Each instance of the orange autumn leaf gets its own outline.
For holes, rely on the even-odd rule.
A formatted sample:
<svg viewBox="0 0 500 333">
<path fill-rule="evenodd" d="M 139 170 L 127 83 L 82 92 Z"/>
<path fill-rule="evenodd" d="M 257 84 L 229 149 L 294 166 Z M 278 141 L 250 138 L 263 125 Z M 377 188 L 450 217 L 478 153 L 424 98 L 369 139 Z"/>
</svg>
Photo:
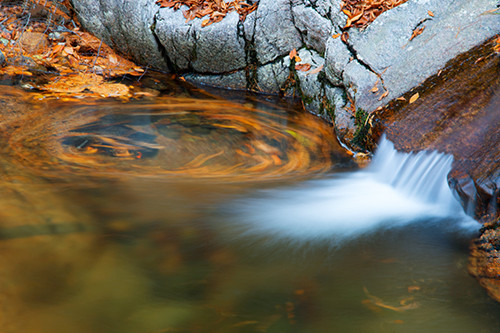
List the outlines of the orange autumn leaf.
<svg viewBox="0 0 500 333">
<path fill-rule="evenodd" d="M 318 73 L 324 68 L 324 65 L 322 65 L 320 66 L 316 68 L 315 68 L 308 73 L 307 75 L 310 75 Z"/>
<path fill-rule="evenodd" d="M 352 13 L 348 10 L 346 9 L 342 9 L 342 12 L 346 15 L 347 15 L 348 18 L 352 17 Z"/>
<path fill-rule="evenodd" d="M 401 96 L 401 97 L 396 98 L 396 100 L 402 101 L 406 101 L 406 98 Z"/>
<path fill-rule="evenodd" d="M 434 17 L 434 13 L 433 12 L 429 10 L 428 13 L 429 16 Z"/>
<path fill-rule="evenodd" d="M 388 96 L 389 92 L 387 89 L 379 98 L 378 101 L 379 99 L 379 101 Z"/>
<path fill-rule="evenodd" d="M 425 28 L 425 26 L 421 26 L 423 27 L 420 27 L 414 30 L 409 40 L 411 41 L 412 40 L 419 35 L 422 34 Z"/>
<path fill-rule="evenodd" d="M 349 36 L 348 32 L 346 31 L 344 32 L 343 32 L 341 36 L 341 40 L 345 43 L 347 43 Z"/>
<path fill-rule="evenodd" d="M 337 38 L 341 36 L 341 33 L 337 33 L 337 34 L 332 35 L 332 38 L 336 39 Z"/>
<path fill-rule="evenodd" d="M 363 12 L 360 13 L 352 17 L 349 17 L 347 20 L 346 24 L 344 28 L 348 28 L 348 27 L 352 26 L 352 24 L 359 20 L 363 15 L 365 13 Z"/>
<path fill-rule="evenodd" d="M 411 97 L 409 101 L 409 104 L 411 104 L 415 102 L 419 97 L 419 93 L 417 93 L 412 96 Z"/>
<path fill-rule="evenodd" d="M 291 50 L 289 54 L 290 60 L 294 59 L 297 54 L 297 52 L 295 48 L 292 50 Z"/>
</svg>

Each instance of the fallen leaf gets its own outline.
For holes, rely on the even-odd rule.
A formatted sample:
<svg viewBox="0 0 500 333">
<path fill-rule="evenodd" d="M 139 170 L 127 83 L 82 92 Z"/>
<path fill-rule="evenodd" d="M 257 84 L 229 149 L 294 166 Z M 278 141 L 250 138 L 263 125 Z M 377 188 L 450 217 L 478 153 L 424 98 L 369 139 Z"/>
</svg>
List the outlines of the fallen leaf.
<svg viewBox="0 0 500 333">
<path fill-rule="evenodd" d="M 370 91 L 373 93 L 379 92 L 378 91 L 379 89 L 378 88 L 376 83 Z"/>
<path fill-rule="evenodd" d="M 111 54 L 108 55 L 108 57 L 109 61 L 113 64 L 116 64 L 118 61 L 117 57 L 116 56 L 116 55 L 111 53 Z"/>
<path fill-rule="evenodd" d="M 347 41 L 349 37 L 349 36 L 348 32 L 343 32 L 341 36 L 341 40 L 345 43 L 347 43 Z"/>
<path fill-rule="evenodd" d="M 348 10 L 347 9 L 343 9 L 342 12 L 349 17 L 352 17 L 352 13 Z"/>
<path fill-rule="evenodd" d="M 401 96 L 401 97 L 396 98 L 396 100 L 402 101 L 406 101 L 406 98 L 405 98 Z"/>
<path fill-rule="evenodd" d="M 434 13 L 433 12 L 429 10 L 428 13 L 429 16 L 434 17 Z"/>
<path fill-rule="evenodd" d="M 409 101 L 409 104 L 411 104 L 415 102 L 419 97 L 419 93 L 417 93 L 412 96 L 411 97 Z"/>
<path fill-rule="evenodd" d="M 295 49 L 291 50 L 289 54 L 290 60 L 294 59 L 296 57 L 297 53 L 296 49 L 294 48 Z"/>
<path fill-rule="evenodd" d="M 341 33 L 337 33 L 337 34 L 332 35 L 332 38 L 336 39 L 337 38 L 341 36 Z"/>
<path fill-rule="evenodd" d="M 310 75 L 318 73 L 324 68 L 324 65 L 322 65 L 318 67 L 311 70 L 307 75 Z"/>
<path fill-rule="evenodd" d="M 70 46 L 66 46 L 63 51 L 67 54 L 69 55 L 73 55 L 74 53 L 73 48 Z"/>
<path fill-rule="evenodd" d="M 418 286 L 409 286 L 408 288 L 408 292 L 413 293 L 411 292 L 419 291 L 421 288 Z"/>
<path fill-rule="evenodd" d="M 388 96 L 389 92 L 387 89 L 379 98 L 378 101 L 379 99 L 379 101 Z"/>
<path fill-rule="evenodd" d="M 306 72 L 306 71 L 310 70 L 311 66 L 311 64 L 307 63 L 303 63 L 305 64 L 297 64 L 295 67 L 296 70 L 302 71 Z"/>
<path fill-rule="evenodd" d="M 409 40 L 411 41 L 412 40 L 419 35 L 422 34 L 425 28 L 425 26 L 421 26 L 423 27 L 416 28 L 413 32 Z"/>
<path fill-rule="evenodd" d="M 206 19 L 202 21 L 201 26 L 204 27 L 210 24 L 210 20 L 208 19 Z"/>
</svg>

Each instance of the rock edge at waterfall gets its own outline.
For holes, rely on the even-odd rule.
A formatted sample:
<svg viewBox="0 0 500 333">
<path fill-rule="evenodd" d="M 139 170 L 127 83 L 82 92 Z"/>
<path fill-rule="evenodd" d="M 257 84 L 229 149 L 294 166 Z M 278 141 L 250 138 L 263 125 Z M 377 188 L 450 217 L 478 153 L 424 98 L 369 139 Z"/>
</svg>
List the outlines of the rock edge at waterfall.
<svg viewBox="0 0 500 333">
<path fill-rule="evenodd" d="M 352 147 L 357 124 L 355 110 L 368 114 L 415 87 L 442 69 L 447 61 L 492 37 L 500 32 L 500 18 L 497 0 L 411 0 L 381 15 L 365 29 L 344 28 L 347 17 L 340 10 L 340 0 L 260 0 L 257 9 L 240 22 L 237 12 L 230 13 L 221 21 L 202 28 L 200 17 L 187 22 L 182 11 L 159 7 L 154 0 L 121 1 L 71 0 L 83 25 L 117 50 L 132 57 L 136 62 L 158 69 L 180 73 L 192 82 L 233 89 L 245 89 L 269 93 L 294 94 L 301 97 L 307 110 L 333 121 L 340 139 Z M 295 70 L 295 64 L 287 54 L 296 48 L 302 64 L 311 64 L 309 71 Z M 350 37 L 344 42 L 336 35 L 348 31 Z M 422 33 L 410 39 L 417 28 L 424 28 Z"/>
</svg>

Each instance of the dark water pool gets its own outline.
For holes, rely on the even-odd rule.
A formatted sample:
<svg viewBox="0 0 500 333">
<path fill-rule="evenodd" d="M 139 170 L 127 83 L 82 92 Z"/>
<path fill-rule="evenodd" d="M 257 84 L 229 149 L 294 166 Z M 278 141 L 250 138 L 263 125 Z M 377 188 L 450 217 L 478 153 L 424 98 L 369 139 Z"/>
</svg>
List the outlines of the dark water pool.
<svg viewBox="0 0 500 333">
<path fill-rule="evenodd" d="M 398 228 L 379 230 L 333 247 L 327 240 L 307 241 L 284 239 L 272 235 L 243 233 L 238 215 L 226 213 L 237 197 L 240 203 L 264 190 L 285 188 L 310 179 L 320 179 L 355 168 L 348 155 L 337 144 L 328 126 L 318 119 L 292 112 L 271 102 L 250 100 L 228 101 L 206 95 L 163 96 L 138 102 L 82 101 L 33 100 L 33 95 L 10 87 L 2 87 L 0 119 L 2 145 L 0 149 L 0 327 L 2 332 L 381 332 L 498 332 L 500 328 L 500 305 L 491 300 L 467 272 L 468 243 L 472 235 L 452 232 L 448 219 L 424 220 Z"/>
</svg>

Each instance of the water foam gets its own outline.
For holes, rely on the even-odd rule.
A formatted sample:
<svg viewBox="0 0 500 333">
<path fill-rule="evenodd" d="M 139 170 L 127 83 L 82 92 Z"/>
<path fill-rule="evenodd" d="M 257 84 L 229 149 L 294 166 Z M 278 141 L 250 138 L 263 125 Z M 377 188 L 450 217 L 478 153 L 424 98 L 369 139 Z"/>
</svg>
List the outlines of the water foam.
<svg viewBox="0 0 500 333">
<path fill-rule="evenodd" d="M 414 222 L 452 220 L 464 230 L 477 230 L 479 224 L 466 215 L 447 184 L 447 175 L 451 169 L 453 156 L 433 151 L 424 151 L 416 153 L 404 153 L 396 151 L 393 144 L 383 137 L 371 164 L 368 168 L 354 172 L 337 174 L 328 179 L 310 181 L 290 189 L 272 190 L 259 192 L 259 198 L 241 200 L 234 207 L 244 226 L 246 233 L 270 235 L 283 238 L 312 240 L 322 238 L 339 242 L 383 228 L 399 227 Z"/>
</svg>

